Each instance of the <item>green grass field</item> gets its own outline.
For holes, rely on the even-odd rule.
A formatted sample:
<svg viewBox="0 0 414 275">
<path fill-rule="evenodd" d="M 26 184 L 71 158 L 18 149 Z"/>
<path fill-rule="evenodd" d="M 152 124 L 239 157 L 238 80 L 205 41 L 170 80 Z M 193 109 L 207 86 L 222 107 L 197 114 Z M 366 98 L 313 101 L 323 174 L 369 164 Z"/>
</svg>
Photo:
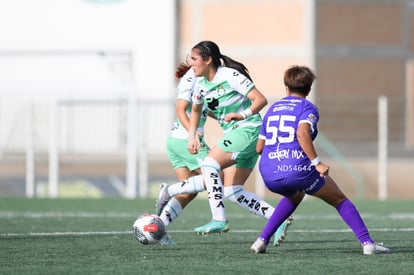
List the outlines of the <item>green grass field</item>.
<svg viewBox="0 0 414 275">
<path fill-rule="evenodd" d="M 280 247 L 269 246 L 266 254 L 253 254 L 249 249 L 265 224 L 265 220 L 255 216 L 229 202 L 226 205 L 231 228 L 230 233 L 200 236 L 192 232 L 193 227 L 206 223 L 210 218 L 207 200 L 196 199 L 168 229 L 172 239 L 179 244 L 172 246 L 144 246 L 136 241 L 132 232 L 132 224 L 138 215 L 154 211 L 154 200 L 98 199 L 42 199 L 0 198 L 0 274 L 284 274 L 414 274 L 414 201 L 353 201 L 361 213 L 374 239 L 393 250 L 391 254 L 364 256 L 358 241 L 339 217 L 333 208 L 316 199 L 309 199 L 303 202 L 296 212 L 286 239 Z"/>
</svg>

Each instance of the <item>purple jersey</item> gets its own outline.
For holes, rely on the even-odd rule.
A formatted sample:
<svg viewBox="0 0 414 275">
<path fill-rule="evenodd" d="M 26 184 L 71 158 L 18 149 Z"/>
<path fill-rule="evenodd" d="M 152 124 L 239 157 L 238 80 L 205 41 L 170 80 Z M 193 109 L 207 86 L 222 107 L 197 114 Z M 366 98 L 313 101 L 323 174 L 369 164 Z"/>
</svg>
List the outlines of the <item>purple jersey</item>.
<svg viewBox="0 0 414 275">
<path fill-rule="evenodd" d="M 319 119 L 319 115 L 317 107 L 311 102 L 306 99 L 292 96 L 288 96 L 274 103 L 268 110 L 263 119 L 262 127 L 260 131 L 259 138 L 265 140 L 265 145 L 260 160 L 259 165 L 260 173 L 265 181 L 281 179 L 296 174 L 308 173 L 311 170 L 310 161 L 301 148 L 296 135 L 296 131 L 300 123 L 309 123 L 311 127 L 311 136 L 313 141 L 317 134 L 317 123 Z"/>
</svg>

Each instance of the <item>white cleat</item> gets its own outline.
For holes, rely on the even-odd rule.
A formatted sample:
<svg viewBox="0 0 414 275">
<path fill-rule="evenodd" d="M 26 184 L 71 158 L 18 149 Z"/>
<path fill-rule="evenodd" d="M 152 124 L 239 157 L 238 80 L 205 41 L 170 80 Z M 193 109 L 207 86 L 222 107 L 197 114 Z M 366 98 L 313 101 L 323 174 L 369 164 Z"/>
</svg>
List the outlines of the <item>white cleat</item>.
<svg viewBox="0 0 414 275">
<path fill-rule="evenodd" d="M 390 253 L 390 249 L 387 248 L 381 245 L 373 243 L 369 243 L 367 244 L 363 244 L 363 254 L 366 255 L 379 254 L 383 254 Z"/>
<path fill-rule="evenodd" d="M 257 254 L 261 253 L 265 253 L 266 251 L 267 245 L 265 241 L 260 237 L 253 243 L 253 244 L 250 249 L 255 253 Z"/>
</svg>

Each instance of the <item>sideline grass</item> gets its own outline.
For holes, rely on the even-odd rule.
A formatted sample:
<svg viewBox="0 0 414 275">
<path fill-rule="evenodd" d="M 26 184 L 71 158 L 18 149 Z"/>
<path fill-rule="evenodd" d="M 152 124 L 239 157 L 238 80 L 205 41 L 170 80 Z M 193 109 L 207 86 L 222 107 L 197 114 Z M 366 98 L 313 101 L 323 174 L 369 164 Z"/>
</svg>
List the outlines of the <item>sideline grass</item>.
<svg viewBox="0 0 414 275">
<path fill-rule="evenodd" d="M 414 224 L 413 201 L 354 201 L 376 241 L 381 242 L 392 250 L 393 254 L 364 256 L 356 239 L 339 217 L 334 209 L 317 200 L 311 199 L 303 202 L 296 212 L 286 240 L 280 247 L 269 246 L 267 254 L 255 255 L 248 250 L 264 225 L 265 221 L 230 203 L 226 203 L 231 229 L 229 233 L 221 235 L 196 236 L 191 229 L 208 221 L 210 217 L 207 200 L 196 199 L 168 229 L 177 246 L 143 246 L 134 239 L 132 232 L 132 223 L 139 214 L 153 211 L 154 200 L 94 199 L 42 199 L 0 198 L 0 274 L 278 274 L 282 273 L 293 274 L 414 274 Z"/>
</svg>

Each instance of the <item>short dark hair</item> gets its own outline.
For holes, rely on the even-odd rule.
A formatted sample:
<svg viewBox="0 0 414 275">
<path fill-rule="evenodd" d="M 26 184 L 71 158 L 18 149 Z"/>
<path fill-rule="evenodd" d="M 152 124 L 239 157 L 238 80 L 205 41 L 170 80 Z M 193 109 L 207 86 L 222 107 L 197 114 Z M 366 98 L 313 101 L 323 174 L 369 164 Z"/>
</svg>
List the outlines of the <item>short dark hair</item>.
<svg viewBox="0 0 414 275">
<path fill-rule="evenodd" d="M 316 78 L 316 76 L 310 68 L 303 66 L 294 65 L 285 71 L 284 78 L 284 83 L 289 89 L 292 92 L 298 93 L 307 96 L 311 89 L 313 83 Z"/>
</svg>

